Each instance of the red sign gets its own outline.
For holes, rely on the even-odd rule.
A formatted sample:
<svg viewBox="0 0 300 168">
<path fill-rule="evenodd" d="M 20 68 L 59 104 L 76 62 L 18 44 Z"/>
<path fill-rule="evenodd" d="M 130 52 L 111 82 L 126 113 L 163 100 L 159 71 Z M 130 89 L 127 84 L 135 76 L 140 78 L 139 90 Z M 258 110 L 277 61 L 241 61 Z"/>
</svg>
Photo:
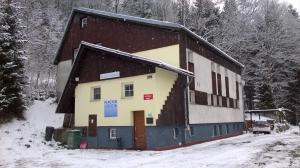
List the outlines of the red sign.
<svg viewBox="0 0 300 168">
<path fill-rule="evenodd" d="M 144 100 L 152 100 L 153 98 L 153 94 L 144 94 Z"/>
</svg>

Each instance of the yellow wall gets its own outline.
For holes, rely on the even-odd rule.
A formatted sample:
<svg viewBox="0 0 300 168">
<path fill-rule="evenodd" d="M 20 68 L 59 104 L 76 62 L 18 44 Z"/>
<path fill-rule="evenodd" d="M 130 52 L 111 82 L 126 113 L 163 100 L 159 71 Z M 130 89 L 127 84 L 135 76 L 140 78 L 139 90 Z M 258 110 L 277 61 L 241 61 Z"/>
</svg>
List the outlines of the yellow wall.
<svg viewBox="0 0 300 168">
<path fill-rule="evenodd" d="M 179 67 L 179 44 L 174 45 L 155 49 L 150 50 L 134 53 L 136 55 L 146 57 L 157 61 L 161 61 L 170 64 L 174 66 Z"/>
<path fill-rule="evenodd" d="M 160 111 L 177 77 L 176 73 L 165 70 L 156 67 L 156 73 L 152 74 L 152 78 L 147 80 L 147 75 L 143 75 L 131 77 L 114 79 L 80 84 L 76 87 L 75 92 L 75 126 L 88 126 L 88 118 L 89 114 L 97 114 L 97 122 L 98 126 L 133 126 L 133 111 L 144 110 L 145 112 L 145 117 L 152 115 L 154 119 L 154 125 Z M 104 117 L 104 101 L 109 99 L 117 100 L 118 116 L 116 117 Z M 131 98 L 122 98 L 122 83 L 130 83 L 131 81 L 134 85 L 134 96 Z M 101 89 L 101 100 L 97 101 L 91 101 L 91 88 L 95 87 L 100 85 Z M 144 94 L 149 94 L 153 92 L 154 100 L 144 100 L 143 97 Z"/>
</svg>

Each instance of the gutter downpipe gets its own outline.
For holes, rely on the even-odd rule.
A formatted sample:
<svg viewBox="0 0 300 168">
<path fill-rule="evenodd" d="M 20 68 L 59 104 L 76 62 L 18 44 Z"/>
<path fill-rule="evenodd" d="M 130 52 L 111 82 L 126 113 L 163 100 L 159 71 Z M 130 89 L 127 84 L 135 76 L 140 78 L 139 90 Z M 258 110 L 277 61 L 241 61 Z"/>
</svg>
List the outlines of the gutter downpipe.
<svg viewBox="0 0 300 168">
<path fill-rule="evenodd" d="M 185 144 L 187 139 L 187 135 L 186 132 L 187 130 L 190 131 L 189 124 L 188 108 L 188 103 L 189 103 L 188 99 L 188 95 L 189 87 L 193 80 L 193 79 L 192 77 L 190 81 L 189 78 L 189 76 L 187 76 L 187 81 L 186 85 L 184 89 L 184 104 L 185 120 L 185 124 L 184 137 L 183 144 Z"/>
</svg>

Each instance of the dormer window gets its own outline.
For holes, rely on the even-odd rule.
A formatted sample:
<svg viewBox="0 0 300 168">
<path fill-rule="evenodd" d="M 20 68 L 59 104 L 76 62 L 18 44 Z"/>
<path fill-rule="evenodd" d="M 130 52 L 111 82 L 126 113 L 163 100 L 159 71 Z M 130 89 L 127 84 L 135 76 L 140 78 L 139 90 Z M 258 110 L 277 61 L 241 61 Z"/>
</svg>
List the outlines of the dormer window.
<svg viewBox="0 0 300 168">
<path fill-rule="evenodd" d="M 88 23 L 87 22 L 87 17 L 85 17 L 81 19 L 81 27 L 82 29 L 86 27 Z"/>
</svg>

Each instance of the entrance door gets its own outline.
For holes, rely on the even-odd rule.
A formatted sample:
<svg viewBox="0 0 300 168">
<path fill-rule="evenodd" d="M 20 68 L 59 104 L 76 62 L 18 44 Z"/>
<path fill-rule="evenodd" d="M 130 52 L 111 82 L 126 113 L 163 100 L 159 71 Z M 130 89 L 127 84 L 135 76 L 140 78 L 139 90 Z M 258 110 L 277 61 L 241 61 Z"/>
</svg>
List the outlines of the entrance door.
<svg viewBox="0 0 300 168">
<path fill-rule="evenodd" d="M 142 149 L 140 150 L 146 149 L 146 141 L 145 126 L 144 111 L 135 111 L 134 114 L 134 140 L 135 148 L 138 149 Z"/>
<path fill-rule="evenodd" d="M 90 136 L 96 136 L 97 134 L 97 115 L 93 114 L 94 115 L 89 115 L 89 119 L 88 134 Z"/>
</svg>

